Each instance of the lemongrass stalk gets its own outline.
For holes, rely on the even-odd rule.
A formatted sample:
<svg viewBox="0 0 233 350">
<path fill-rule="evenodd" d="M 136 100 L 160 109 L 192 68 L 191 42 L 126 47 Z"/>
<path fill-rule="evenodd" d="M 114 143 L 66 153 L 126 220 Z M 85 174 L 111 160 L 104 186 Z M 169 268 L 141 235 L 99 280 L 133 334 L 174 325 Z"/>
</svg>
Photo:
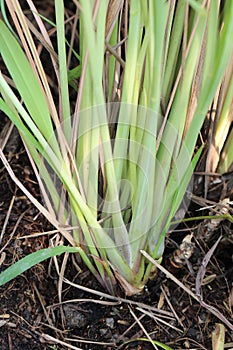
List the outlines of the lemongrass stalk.
<svg viewBox="0 0 233 350">
<path fill-rule="evenodd" d="M 152 229 L 151 235 L 149 239 L 149 250 L 152 256 L 158 259 L 162 257 L 164 246 L 164 240 L 165 236 L 168 232 L 171 221 L 175 214 L 178 209 L 189 183 L 193 171 L 201 153 L 202 149 L 201 147 L 193 158 L 192 163 L 189 163 L 187 158 L 186 161 L 189 164 L 185 172 L 179 172 L 179 168 L 177 172 L 173 172 L 168 182 L 164 196 L 164 203 L 157 221 L 155 225 Z M 156 229 L 159 234 L 155 235 Z M 188 157 L 188 154 L 185 156 Z"/>
<path fill-rule="evenodd" d="M 232 55 L 231 34 L 233 30 L 233 21 L 231 20 L 233 17 L 233 2 L 226 2 L 224 9 L 224 25 L 217 39 L 217 46 L 215 58 L 214 58 L 210 67 L 206 67 L 206 74 L 199 97 L 197 107 L 185 139 L 186 145 L 189 152 L 194 148 L 196 140 L 195 136 L 200 128 L 203 122 L 205 114 L 213 98 L 216 91 L 221 78 L 223 76 L 225 68 L 229 59 Z M 209 40 L 212 41 L 211 34 L 209 35 Z M 209 51 L 208 54 L 212 54 Z"/>
<path fill-rule="evenodd" d="M 81 0 L 80 2 L 82 9 L 81 15 L 83 26 L 83 35 L 87 37 L 85 41 L 88 53 L 88 60 L 90 63 L 90 69 L 92 80 L 96 83 L 92 85 L 93 91 L 93 101 L 95 105 L 104 103 L 103 91 L 101 87 L 102 87 L 102 72 L 104 49 L 105 25 L 103 19 L 106 18 L 106 0 L 101 1 L 99 4 L 99 8 L 100 16 L 97 15 L 97 21 L 98 25 L 96 34 L 95 35 L 94 24 L 92 18 L 93 8 L 90 1 Z M 95 69 L 98 67 L 99 71 Z"/>
<path fill-rule="evenodd" d="M 134 117 L 133 119 L 131 116 L 130 125 L 130 135 L 129 152 L 128 156 L 130 161 L 129 164 L 129 173 L 128 178 L 133 187 L 136 191 L 137 185 L 140 181 L 138 173 L 138 166 L 140 163 L 140 157 L 143 158 L 141 154 L 141 147 L 138 145 L 145 146 L 150 153 L 154 145 L 150 144 L 149 136 L 153 135 L 153 139 L 155 142 L 156 136 L 153 130 L 156 130 L 157 122 L 157 116 L 155 113 L 152 117 L 151 111 L 148 112 L 145 108 L 140 108 L 139 104 L 139 108 L 134 107 L 131 113 Z M 142 81 L 144 66 L 146 59 L 146 54 L 149 47 L 149 36 L 147 31 L 144 36 L 141 46 L 138 51 L 138 57 L 136 67 L 136 77 L 135 81 L 134 88 L 138 95 L 139 100 L 140 89 L 140 85 Z M 137 193 L 132 200 L 132 209 L 134 206 L 137 202 Z M 149 125 L 147 124 L 149 119 Z M 147 134 L 149 129 L 149 135 Z"/>
<path fill-rule="evenodd" d="M 105 74 L 106 80 L 108 85 L 106 87 L 106 93 L 104 94 L 108 95 L 107 103 L 115 100 L 114 96 L 115 94 L 114 87 L 115 89 L 115 83 L 117 66 L 121 66 L 120 65 L 114 56 L 107 52 L 107 56 L 106 59 L 108 66 L 108 70 Z M 109 41 L 109 46 L 113 47 L 117 44 L 118 36 L 118 20 L 115 25 Z M 116 50 L 117 52 L 120 50 Z"/>
<path fill-rule="evenodd" d="M 161 141 L 161 146 L 158 152 L 158 159 L 163 162 L 162 166 L 165 172 L 166 176 L 169 172 L 170 162 L 174 156 L 178 153 L 186 120 L 187 113 L 188 109 L 189 100 L 189 96 L 191 92 L 194 77 L 197 67 L 198 63 L 198 59 L 201 51 L 201 44 L 205 27 L 206 21 L 205 17 L 201 18 L 197 18 L 198 26 L 193 28 L 193 38 L 191 35 L 187 50 L 187 56 L 183 68 L 183 74 L 182 78 L 179 82 L 172 107 L 169 117 L 169 128 L 163 133 Z M 170 149 L 174 149 L 176 146 L 176 152 L 173 151 L 173 156 L 170 151 Z M 179 115 L 179 118 L 176 116 Z M 165 148 L 162 146 L 165 145 Z"/>
<path fill-rule="evenodd" d="M 59 70 L 59 82 L 60 86 L 59 87 L 61 92 L 60 107 L 62 110 L 61 121 L 64 121 L 63 125 L 65 129 L 64 132 L 68 144 L 71 137 L 71 123 L 70 106 L 69 102 L 68 81 L 68 72 L 66 60 L 65 34 L 64 27 L 64 5 L 63 1 L 55 0 L 55 13 L 56 17 L 57 39 L 58 48 Z"/>
<path fill-rule="evenodd" d="M 174 16 L 174 21 L 169 42 L 169 46 L 163 80 L 163 94 L 164 102 L 167 106 L 172 86 L 174 79 L 176 69 L 177 71 L 179 53 L 182 40 L 183 29 L 184 25 L 185 12 L 186 0 L 182 0 L 177 3 L 177 7 Z"/>
<path fill-rule="evenodd" d="M 140 146 L 140 155 L 138 161 L 138 173 L 137 178 L 140 185 L 140 192 L 135 188 L 135 197 L 133 201 L 133 211 L 129 235 L 132 248 L 134 264 L 139 255 L 138 253 L 145 241 L 151 226 L 151 216 L 153 208 L 154 198 L 153 186 L 155 177 L 156 161 L 154 151 L 156 147 L 156 136 L 153 131 L 156 130 L 157 118 L 156 114 L 151 111 L 144 110 L 146 120 L 144 136 Z"/>
<path fill-rule="evenodd" d="M 136 73 L 138 52 L 140 44 L 140 40 L 142 33 L 141 22 L 140 9 L 140 5 L 139 1 L 133 1 L 130 6 L 129 23 L 130 23 L 128 36 L 127 47 L 127 53 L 126 51 L 127 58 L 125 66 L 124 77 L 124 84 L 122 90 L 121 102 L 130 104 L 134 103 L 137 104 L 139 91 L 134 91 L 135 78 L 139 79 Z M 125 110 L 120 109 L 116 136 L 115 140 L 114 151 L 114 158 L 121 158 L 126 159 L 126 157 L 128 142 L 127 143 L 129 132 L 131 120 L 135 126 L 135 120 L 136 116 L 128 110 L 125 116 Z M 118 165 L 116 172 L 116 180 L 119 181 L 121 177 L 122 171 L 123 163 Z"/>
<path fill-rule="evenodd" d="M 108 180 L 107 187 L 106 201 L 109 201 L 109 203 L 105 209 L 103 210 L 112 213 L 113 226 L 114 234 L 114 240 L 116 245 L 122 253 L 122 255 L 129 264 L 131 264 L 131 254 L 128 237 L 128 233 L 123 220 L 121 210 L 118 191 L 117 186 L 117 182 L 115 172 L 115 168 L 112 153 L 111 142 L 108 128 L 105 120 L 100 124 L 104 126 L 100 128 L 100 133 L 102 141 L 105 164 L 106 175 Z M 101 113 L 102 118 L 105 118 L 104 112 L 102 115 Z"/>
<path fill-rule="evenodd" d="M 161 88 L 162 84 L 163 64 L 164 42 L 166 25 L 169 11 L 169 3 L 164 3 L 157 1 L 149 0 L 150 11 L 149 12 L 150 34 L 151 34 L 150 41 L 150 54 L 149 59 L 151 78 L 151 85 L 149 103 L 148 107 L 155 111 L 155 112 L 160 113 L 160 108 Z"/>
<path fill-rule="evenodd" d="M 91 3 L 86 2 L 82 5 L 83 11 L 81 14 L 81 22 L 83 37 L 82 58 L 84 61 L 84 55 L 88 53 L 88 66 L 89 68 L 86 73 L 86 77 L 84 87 L 82 103 L 82 108 L 104 103 L 104 99 L 102 89 L 103 62 L 105 27 L 102 15 L 106 17 L 106 4 L 103 0 L 99 6 L 99 13 L 96 17 L 97 24 L 96 22 L 97 32 L 94 31 L 92 20 L 93 8 L 91 8 Z M 95 108 L 89 111 L 91 112 L 89 128 L 86 134 L 81 135 L 82 141 L 86 144 L 80 144 L 81 148 L 78 152 L 78 159 L 79 165 L 82 161 L 83 177 L 85 185 L 87 199 L 87 203 L 93 208 L 93 212 L 97 217 L 98 181 L 98 168 L 99 164 L 98 153 L 100 136 L 99 131 L 99 127 L 93 127 L 98 119 Z M 86 124 L 86 120 L 80 122 Z M 102 17 L 102 21 L 100 23 L 100 17 Z M 96 64 L 98 68 L 96 72 Z M 95 63 L 93 60 L 94 57 Z"/>
<path fill-rule="evenodd" d="M 217 159 L 219 160 L 219 164 L 216 166 L 213 165 L 213 170 L 216 170 L 221 173 L 228 171 L 233 160 L 232 155 L 232 149 L 231 145 L 232 139 L 232 131 L 229 131 L 233 121 L 233 109 L 232 105 L 233 89 L 233 78 L 232 69 L 228 69 L 225 74 L 230 73 L 231 78 L 227 86 L 227 90 L 225 98 L 219 118 L 217 122 L 216 129 L 213 140 L 213 146 L 218 155 Z M 211 163 L 216 163 L 214 158 Z M 219 158 L 220 155 L 220 160 Z"/>
</svg>

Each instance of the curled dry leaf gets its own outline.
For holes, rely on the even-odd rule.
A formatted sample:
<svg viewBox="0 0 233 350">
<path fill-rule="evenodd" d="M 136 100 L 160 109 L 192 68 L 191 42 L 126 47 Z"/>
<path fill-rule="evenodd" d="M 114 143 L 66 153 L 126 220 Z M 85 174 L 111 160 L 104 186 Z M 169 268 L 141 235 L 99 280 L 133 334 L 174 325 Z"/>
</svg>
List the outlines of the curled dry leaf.
<svg viewBox="0 0 233 350">
<path fill-rule="evenodd" d="M 180 245 L 178 249 L 175 250 L 170 258 L 170 261 L 173 266 L 177 268 L 180 268 L 186 264 L 188 259 L 192 256 L 194 249 L 195 245 L 192 241 L 193 234 L 190 234 L 186 236 L 185 237 Z"/>
<path fill-rule="evenodd" d="M 230 199 L 228 198 L 226 198 L 218 203 L 220 204 L 218 205 L 214 208 L 215 210 L 215 215 L 224 215 L 229 214 L 230 208 Z M 212 219 L 207 223 L 207 227 L 208 231 L 212 231 L 216 230 L 221 222 L 222 220 L 223 222 L 224 218 L 215 218 L 217 219 Z M 212 214 L 211 212 L 210 215 Z"/>
<path fill-rule="evenodd" d="M 212 333 L 212 349 L 215 350 L 222 350 L 224 349 L 225 335 L 225 329 L 224 325 L 217 323 L 216 322 L 215 329 Z"/>
</svg>

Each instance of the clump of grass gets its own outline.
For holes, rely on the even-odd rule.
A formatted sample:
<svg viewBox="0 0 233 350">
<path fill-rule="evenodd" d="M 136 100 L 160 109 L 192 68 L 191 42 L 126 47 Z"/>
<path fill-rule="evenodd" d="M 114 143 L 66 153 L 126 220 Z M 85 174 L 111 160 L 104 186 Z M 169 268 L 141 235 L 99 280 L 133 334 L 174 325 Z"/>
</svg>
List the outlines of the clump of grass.
<svg viewBox="0 0 233 350">
<path fill-rule="evenodd" d="M 232 53 L 231 35 L 233 28 L 233 3 L 210 1 L 197 2 L 192 0 L 166 1 L 110 1 L 75 1 L 77 8 L 74 23 L 78 23 L 79 46 L 74 55 L 78 58 L 77 67 L 69 71 L 67 64 L 67 48 L 74 52 L 71 42 L 67 44 L 65 35 L 64 2 L 55 0 L 57 54 L 54 50 L 42 19 L 30 0 L 29 5 L 38 27 L 36 31 L 28 22 L 17 0 L 7 2 L 22 48 L 4 23 L 0 21 L 0 52 L 15 86 L 22 100 L 22 104 L 5 76 L 0 73 L 1 108 L 17 127 L 25 144 L 40 185 L 45 206 L 43 207 L 24 189 L 31 199 L 46 216 L 79 251 L 85 263 L 102 285 L 114 294 L 119 283 L 128 296 L 141 291 L 153 272 L 153 267 L 140 252 L 143 248 L 154 259 L 161 261 L 164 248 L 164 240 L 172 219 L 179 208 L 201 150 L 194 154 L 196 141 L 206 114 L 225 72 Z M 49 52 L 57 80 L 59 103 L 56 107 L 32 34 L 39 31 L 37 37 Z M 68 79 L 77 92 L 73 116 L 72 114 Z M 69 227 L 69 232 L 63 229 L 65 225 Z M 3 162 L 8 165 L 2 153 Z"/>
</svg>

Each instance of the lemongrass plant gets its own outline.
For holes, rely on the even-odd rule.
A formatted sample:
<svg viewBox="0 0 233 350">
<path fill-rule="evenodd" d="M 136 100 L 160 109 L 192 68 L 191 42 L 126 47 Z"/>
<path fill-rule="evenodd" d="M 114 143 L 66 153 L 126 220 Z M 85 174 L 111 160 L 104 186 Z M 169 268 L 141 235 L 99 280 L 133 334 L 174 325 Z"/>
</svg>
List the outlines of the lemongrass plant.
<svg viewBox="0 0 233 350">
<path fill-rule="evenodd" d="M 18 0 L 6 0 L 21 46 L 2 20 L 0 24 L 0 52 L 13 83 L 4 74 L 0 73 L 1 109 L 18 128 L 27 150 L 40 186 L 44 206 L 37 202 L 21 184 L 16 182 L 51 222 L 77 250 L 88 267 L 102 285 L 114 294 L 119 284 L 128 296 L 140 292 L 153 273 L 153 265 L 140 253 L 142 249 L 159 262 L 162 258 L 165 236 L 180 205 L 192 175 L 200 150 L 194 154 L 196 141 L 205 117 L 223 76 L 232 52 L 233 2 L 182 0 L 175 1 L 151 0 L 123 1 L 87 0 L 73 1 L 77 8 L 74 21 L 73 34 L 78 35 L 79 45 L 76 54 L 80 61 L 71 76 L 67 63 L 74 49 L 71 42 L 66 46 L 64 11 L 64 2 L 55 0 L 57 49 L 56 53 L 44 24 L 45 19 L 37 11 L 32 0 L 28 1 L 37 29 L 26 19 Z M 35 36 L 49 52 L 57 81 L 59 101 L 56 107 L 51 91 L 35 42 Z M 69 92 L 69 76 L 75 78 L 71 83 L 77 90 L 74 114 L 72 113 Z M 16 180 L 2 152 L 1 157 L 11 176 Z M 0 275 L 1 284 L 6 281 L 7 270 Z"/>
</svg>

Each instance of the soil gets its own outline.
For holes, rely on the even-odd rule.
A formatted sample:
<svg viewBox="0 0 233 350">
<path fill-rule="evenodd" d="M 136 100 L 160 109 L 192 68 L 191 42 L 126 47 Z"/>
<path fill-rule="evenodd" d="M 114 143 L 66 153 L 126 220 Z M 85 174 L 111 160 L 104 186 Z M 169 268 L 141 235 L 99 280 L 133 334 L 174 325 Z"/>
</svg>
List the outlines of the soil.
<svg viewBox="0 0 233 350">
<path fill-rule="evenodd" d="M 171 274 L 171 278 L 159 269 L 153 280 L 149 281 L 142 294 L 129 298 L 119 297 L 111 298 L 86 268 L 79 263 L 74 256 L 64 256 L 40 263 L 0 288 L 0 350 L 48 350 L 83 349 L 98 350 L 123 349 L 148 350 L 156 348 L 149 339 L 165 344 L 174 350 L 195 349 L 212 349 L 213 332 L 218 329 L 218 324 L 224 325 L 224 318 L 233 324 L 233 243 L 232 224 L 227 220 L 218 221 L 203 220 L 184 223 L 168 234 L 162 265 Z M 2 163 L 0 164 L 0 272 L 30 253 L 46 247 L 62 239 L 57 233 L 50 234 L 46 233 L 53 229 L 45 219 L 13 182 Z M 13 133 L 4 151 L 15 174 L 39 201 L 40 193 L 26 153 L 16 133 L 13 129 Z M 208 199 L 217 203 L 228 196 L 232 196 L 232 173 L 220 178 L 218 184 L 209 187 Z M 196 197 L 192 198 L 186 217 L 195 217 L 200 214 L 196 210 L 204 206 L 203 182 L 200 186 L 200 175 L 196 175 L 194 182 L 194 193 Z M 190 296 L 177 282 L 175 278 L 196 295 L 203 260 L 220 235 L 221 239 L 206 267 L 200 289 L 204 304 Z M 225 348 L 233 350 L 233 331 L 225 324 Z M 64 275 L 73 285 L 64 282 L 61 288 L 57 272 L 66 263 Z M 0 115 L 0 132 L 4 129 L 8 119 Z M 209 215 L 209 209 L 201 211 L 202 215 Z M 181 241 L 186 238 L 185 250 Z M 189 239 L 192 234 L 192 245 Z M 185 260 L 186 254 L 191 256 Z M 49 11 L 47 6 L 43 11 Z M 41 233 L 35 237 L 29 236 Z M 162 349 L 157 342 L 157 348 Z"/>
</svg>

